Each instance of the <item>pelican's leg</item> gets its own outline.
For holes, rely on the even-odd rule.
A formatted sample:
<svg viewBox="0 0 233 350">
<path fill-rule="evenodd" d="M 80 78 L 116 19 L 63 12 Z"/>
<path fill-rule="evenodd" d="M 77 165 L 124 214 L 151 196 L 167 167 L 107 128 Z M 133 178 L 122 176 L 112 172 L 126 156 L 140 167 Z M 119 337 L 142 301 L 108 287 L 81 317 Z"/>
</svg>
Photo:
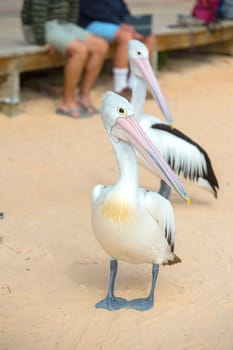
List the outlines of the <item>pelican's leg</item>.
<svg viewBox="0 0 233 350">
<path fill-rule="evenodd" d="M 96 304 L 96 308 L 101 308 L 109 310 L 117 310 L 125 307 L 127 303 L 127 299 L 119 298 L 114 296 L 114 292 L 115 280 L 117 272 L 118 262 L 117 260 L 111 260 L 110 263 L 110 273 L 109 284 L 108 293 L 105 299 L 102 300 Z"/>
<path fill-rule="evenodd" d="M 160 182 L 161 185 L 159 190 L 159 194 L 163 196 L 164 198 L 169 199 L 169 197 L 171 192 L 171 188 L 162 180 Z"/>
<path fill-rule="evenodd" d="M 152 281 L 150 293 L 148 297 L 146 298 L 140 298 L 132 300 L 127 303 L 127 308 L 136 309 L 134 310 L 144 311 L 148 310 L 152 308 L 154 304 L 154 292 L 156 281 L 158 276 L 159 268 L 159 264 L 153 264 L 152 271 Z"/>
</svg>

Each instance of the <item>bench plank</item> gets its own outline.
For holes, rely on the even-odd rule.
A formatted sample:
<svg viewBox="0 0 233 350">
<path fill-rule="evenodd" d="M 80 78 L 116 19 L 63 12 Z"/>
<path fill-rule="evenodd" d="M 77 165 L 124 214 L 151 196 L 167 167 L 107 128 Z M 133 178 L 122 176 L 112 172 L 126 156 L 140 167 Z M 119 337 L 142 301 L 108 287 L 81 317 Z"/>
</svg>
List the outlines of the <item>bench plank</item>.
<svg viewBox="0 0 233 350">
<path fill-rule="evenodd" d="M 157 42 L 156 46 L 158 51 L 166 51 L 187 48 L 191 46 L 200 46 L 213 44 L 218 43 L 223 43 L 226 41 L 233 41 L 233 21 L 225 21 L 220 23 L 211 31 L 203 26 L 178 29 L 172 29 L 156 36 L 157 38 Z"/>
</svg>

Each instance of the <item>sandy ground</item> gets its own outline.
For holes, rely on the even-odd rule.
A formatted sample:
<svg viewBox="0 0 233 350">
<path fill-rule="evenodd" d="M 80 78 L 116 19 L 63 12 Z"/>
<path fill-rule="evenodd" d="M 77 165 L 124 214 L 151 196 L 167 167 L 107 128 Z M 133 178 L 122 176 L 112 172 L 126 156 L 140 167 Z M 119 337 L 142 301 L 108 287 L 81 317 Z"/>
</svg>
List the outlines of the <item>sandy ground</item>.
<svg viewBox="0 0 233 350">
<path fill-rule="evenodd" d="M 230 57 L 197 55 L 172 59 L 158 77 L 174 117 L 176 126 L 198 142 L 208 151 L 220 184 L 219 199 L 215 199 L 210 192 L 187 183 L 185 187 L 192 201 L 189 207 L 173 192 L 171 197 L 176 219 L 176 252 L 182 259 L 182 263 L 171 267 L 161 267 L 157 284 L 155 308 L 143 313 L 131 310 L 112 312 L 95 309 L 94 304 L 105 296 L 108 282 L 109 259 L 92 234 L 90 193 L 96 183 L 111 184 L 117 179 L 117 169 L 113 154 L 99 116 L 84 120 L 75 120 L 55 115 L 54 99 L 23 89 L 23 102 L 16 117 L 10 119 L 0 114 L 0 211 L 4 211 L 5 217 L 0 223 L 1 236 L 0 329 L 0 350 L 7 350 L 129 350 L 157 349 L 161 350 L 233 350 L 233 277 L 232 236 L 233 154 L 233 105 L 232 101 L 233 81 L 233 61 Z M 120 263 L 116 288 L 117 294 L 130 299 L 147 295 L 150 286 L 151 266 Z M 102 77 L 93 92 L 93 99 L 98 106 L 103 93 L 111 87 L 111 80 Z M 159 187 L 158 179 L 142 169 L 140 180 L 142 186 L 155 190 Z M 160 115 L 154 101 L 146 101 L 146 111 Z"/>
</svg>

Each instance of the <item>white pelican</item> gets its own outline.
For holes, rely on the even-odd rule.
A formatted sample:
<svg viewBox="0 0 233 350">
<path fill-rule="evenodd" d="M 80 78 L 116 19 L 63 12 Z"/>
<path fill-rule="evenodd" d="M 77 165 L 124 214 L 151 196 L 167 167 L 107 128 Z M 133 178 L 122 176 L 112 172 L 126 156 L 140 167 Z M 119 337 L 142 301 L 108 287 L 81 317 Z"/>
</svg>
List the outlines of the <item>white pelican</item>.
<svg viewBox="0 0 233 350">
<path fill-rule="evenodd" d="M 143 111 L 147 87 L 159 104 L 161 109 L 169 124 L 173 124 L 173 121 L 148 58 L 148 51 L 145 45 L 141 42 L 137 40 L 130 40 L 128 47 L 128 54 L 132 73 L 135 75 L 135 85 L 133 89 L 131 102 L 134 108 L 136 118 L 153 143 L 157 146 L 162 155 L 176 173 L 179 176 L 212 190 L 213 194 L 217 199 L 217 191 L 219 187 L 210 159 L 207 153 L 203 148 L 182 132 L 163 122 L 154 116 L 144 114 Z M 164 197 L 169 198 L 170 192 L 170 188 L 161 180 L 161 187 L 159 191 Z M 139 160 L 142 165 L 148 167 L 140 156 Z"/>
<path fill-rule="evenodd" d="M 122 308 L 130 308 L 143 311 L 152 307 L 154 302 L 154 289 L 160 264 L 168 264 L 181 261 L 174 253 L 175 228 L 173 211 L 170 202 L 158 194 L 138 187 L 138 167 L 134 147 L 140 152 L 150 164 L 170 186 L 174 187 L 185 200 L 189 200 L 185 191 L 174 173 L 161 156 L 134 118 L 132 105 L 124 98 L 112 92 L 107 92 L 104 97 L 101 108 L 102 121 L 112 144 L 116 157 L 120 174 L 117 182 L 111 186 L 98 185 L 94 187 L 92 194 L 92 220 L 93 230 L 99 243 L 111 258 L 109 286 L 107 297 L 96 304 L 96 307 L 111 310 L 116 310 Z M 150 295 L 146 298 L 128 301 L 114 296 L 114 286 L 117 269 L 117 263 L 118 259 L 131 263 L 153 263 L 152 274 L 152 282 Z"/>
</svg>

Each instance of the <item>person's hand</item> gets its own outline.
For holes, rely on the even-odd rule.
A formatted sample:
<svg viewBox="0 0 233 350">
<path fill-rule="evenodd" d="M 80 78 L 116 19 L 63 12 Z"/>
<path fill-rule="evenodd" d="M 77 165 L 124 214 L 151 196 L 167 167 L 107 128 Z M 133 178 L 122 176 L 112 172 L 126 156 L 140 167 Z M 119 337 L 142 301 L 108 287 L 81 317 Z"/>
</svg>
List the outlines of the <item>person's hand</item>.
<svg viewBox="0 0 233 350">
<path fill-rule="evenodd" d="M 54 45 L 53 47 L 50 43 L 46 43 L 45 46 L 46 50 L 50 53 L 48 54 L 54 54 L 56 50 L 54 47 Z"/>
<path fill-rule="evenodd" d="M 136 32 L 135 31 L 133 26 L 129 24 L 125 23 L 122 23 L 120 26 L 122 30 L 132 33 Z"/>
<path fill-rule="evenodd" d="M 144 38 L 145 37 L 141 34 L 135 31 L 134 32 L 134 39 L 139 40 L 143 40 Z"/>
<path fill-rule="evenodd" d="M 144 36 L 142 35 L 136 31 L 135 32 L 134 26 L 131 25 L 126 23 L 122 23 L 120 27 L 121 27 L 122 30 L 129 32 L 132 34 L 134 39 L 139 40 L 143 40 Z"/>
</svg>

